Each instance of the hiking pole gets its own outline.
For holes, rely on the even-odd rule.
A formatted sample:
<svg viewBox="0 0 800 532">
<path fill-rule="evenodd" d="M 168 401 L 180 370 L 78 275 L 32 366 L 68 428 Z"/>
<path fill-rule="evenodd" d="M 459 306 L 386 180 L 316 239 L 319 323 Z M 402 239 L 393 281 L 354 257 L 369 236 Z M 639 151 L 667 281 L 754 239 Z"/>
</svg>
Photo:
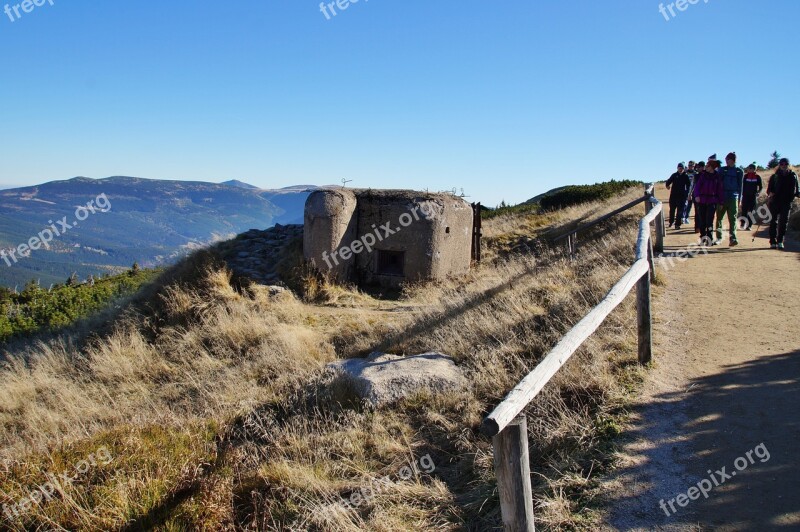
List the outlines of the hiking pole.
<svg viewBox="0 0 800 532">
<path fill-rule="evenodd" d="M 752 241 L 750 242 L 755 242 L 756 236 L 760 230 L 763 222 L 763 220 L 759 219 L 759 223 L 757 228 L 753 235 Z"/>
<path fill-rule="evenodd" d="M 760 230 L 763 223 L 763 218 L 760 214 L 759 217 L 759 223 L 756 231 L 753 236 L 752 242 L 755 242 L 756 236 Z M 771 213 L 770 203 L 768 199 L 764 204 L 770 211 Z"/>
</svg>

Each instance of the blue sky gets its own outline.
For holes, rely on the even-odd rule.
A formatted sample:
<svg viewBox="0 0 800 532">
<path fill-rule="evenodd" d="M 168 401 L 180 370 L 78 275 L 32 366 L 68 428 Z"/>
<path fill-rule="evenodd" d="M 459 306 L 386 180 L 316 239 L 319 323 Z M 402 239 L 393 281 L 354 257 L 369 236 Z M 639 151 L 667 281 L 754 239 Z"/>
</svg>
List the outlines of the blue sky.
<svg viewBox="0 0 800 532">
<path fill-rule="evenodd" d="M 554 1 L 362 0 L 328 20 L 320 11 L 319 0 L 239 0 L 234 2 L 130 0 L 53 0 L 14 21 L 0 11 L 0 184 L 30 184 L 82 175 L 98 178 L 114 175 L 219 181 L 236 178 L 264 187 L 336 183 L 346 177 L 359 187 L 459 189 L 488 205 L 521 201 L 559 185 L 628 178 L 647 180 L 667 177 L 678 161 L 736 150 L 744 161 L 765 162 L 773 149 L 800 160 L 798 21 L 800 1 L 703 0 L 666 21 L 656 0 Z"/>
</svg>

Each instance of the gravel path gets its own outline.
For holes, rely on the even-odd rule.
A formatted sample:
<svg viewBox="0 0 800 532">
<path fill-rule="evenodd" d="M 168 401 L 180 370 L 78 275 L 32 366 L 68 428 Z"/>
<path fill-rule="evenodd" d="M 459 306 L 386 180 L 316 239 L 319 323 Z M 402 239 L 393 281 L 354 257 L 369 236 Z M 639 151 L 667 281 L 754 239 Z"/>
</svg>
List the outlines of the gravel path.
<svg viewBox="0 0 800 532">
<path fill-rule="evenodd" d="M 665 284 L 654 300 L 656 367 L 650 371 L 642 393 L 634 408 L 633 423 L 628 429 L 619 469 L 605 484 L 610 512 L 605 527 L 615 530 L 800 530 L 800 252 L 796 243 L 784 252 L 769 250 L 764 228 L 751 243 L 754 233 L 740 232 L 740 247 L 728 248 L 727 243 L 683 262 L 668 257 L 697 240 L 692 230 L 667 230 L 665 257 L 659 259 Z M 689 488 L 701 484 L 708 496 Z M 667 197 L 662 188 L 658 197 Z"/>
</svg>

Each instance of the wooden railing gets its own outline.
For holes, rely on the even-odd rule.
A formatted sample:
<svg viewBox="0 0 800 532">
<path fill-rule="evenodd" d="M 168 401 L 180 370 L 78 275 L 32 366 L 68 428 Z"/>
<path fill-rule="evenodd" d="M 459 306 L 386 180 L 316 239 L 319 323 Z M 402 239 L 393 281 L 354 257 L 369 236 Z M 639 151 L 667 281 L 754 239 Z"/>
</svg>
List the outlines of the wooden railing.
<svg viewBox="0 0 800 532">
<path fill-rule="evenodd" d="M 523 411 L 555 374 L 599 327 L 608 316 L 626 297 L 635 286 L 637 290 L 638 355 L 639 363 L 647 364 L 652 358 L 651 280 L 654 270 L 651 224 L 655 223 L 656 239 L 662 244 L 665 231 L 662 205 L 653 195 L 653 184 L 645 187 L 645 197 L 626 205 L 625 210 L 645 201 L 646 214 L 640 221 L 633 265 L 611 289 L 602 301 L 572 328 L 532 372 L 527 375 L 483 421 L 481 431 L 493 439 L 495 470 L 505 531 L 534 532 L 533 504 L 528 449 L 527 420 Z M 622 211 L 618 210 L 594 222 L 596 224 Z M 575 229 L 573 233 L 586 228 L 588 225 Z"/>
</svg>

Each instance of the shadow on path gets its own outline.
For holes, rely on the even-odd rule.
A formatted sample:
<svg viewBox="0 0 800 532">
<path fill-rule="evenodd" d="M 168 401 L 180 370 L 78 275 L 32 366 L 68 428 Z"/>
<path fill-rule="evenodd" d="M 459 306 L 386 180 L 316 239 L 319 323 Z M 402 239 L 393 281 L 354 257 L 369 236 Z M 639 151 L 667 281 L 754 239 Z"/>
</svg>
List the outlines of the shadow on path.
<svg viewBox="0 0 800 532">
<path fill-rule="evenodd" d="M 654 412 L 682 412 L 672 434 L 640 452 L 647 463 L 662 463 L 670 458 L 680 464 L 685 472 L 680 478 L 637 479 L 649 483 L 651 489 L 633 505 L 658 510 L 659 523 L 646 523 L 647 528 L 659 527 L 688 529 L 699 524 L 717 529 L 740 530 L 800 530 L 800 499 L 797 482 L 800 463 L 800 351 L 773 355 L 763 355 L 745 363 L 727 366 L 719 373 L 692 379 L 687 390 L 656 396 L 657 403 L 644 405 L 636 413 L 643 421 L 629 437 L 648 441 L 653 433 L 665 432 Z M 730 478 L 711 489 L 707 499 L 701 496 L 683 507 L 673 501 L 674 513 L 669 509 L 669 501 L 704 479 L 710 478 L 709 469 L 718 481 L 723 477 L 718 473 L 724 466 Z M 617 472 L 620 478 L 636 478 L 637 465 Z M 624 499 L 611 500 L 613 507 L 629 508 Z M 742 456 L 748 465 L 738 472 L 735 463 Z M 762 448 L 747 459 L 747 453 L 761 444 Z M 670 516 L 658 505 L 663 498 Z M 624 522 L 633 523 L 623 516 L 618 516 Z M 662 477 L 669 472 L 660 471 Z"/>
</svg>

